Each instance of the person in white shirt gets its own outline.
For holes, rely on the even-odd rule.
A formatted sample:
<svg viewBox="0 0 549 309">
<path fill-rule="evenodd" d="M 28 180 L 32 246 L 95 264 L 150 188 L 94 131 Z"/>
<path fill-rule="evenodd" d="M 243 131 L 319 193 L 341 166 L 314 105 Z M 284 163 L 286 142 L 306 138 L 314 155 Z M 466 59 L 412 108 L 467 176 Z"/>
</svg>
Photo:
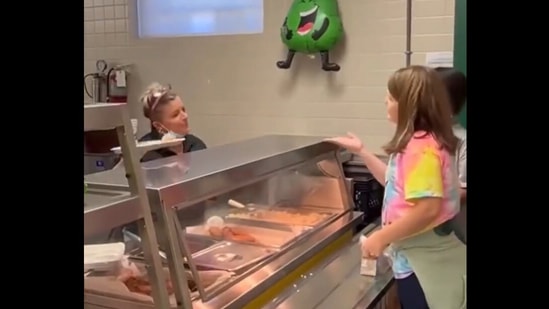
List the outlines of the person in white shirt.
<svg viewBox="0 0 549 309">
<path fill-rule="evenodd" d="M 464 242 L 466 242 L 466 215 L 467 183 L 467 150 L 466 129 L 458 122 L 458 116 L 466 103 L 467 95 L 467 83 L 466 76 L 461 72 L 453 68 L 444 68 L 440 67 L 435 69 L 442 77 L 447 89 L 454 118 L 453 130 L 455 135 L 460 139 L 459 147 L 456 155 L 457 167 L 459 176 L 460 190 L 461 211 L 456 217 L 454 221 L 454 230 L 457 236 Z"/>
</svg>

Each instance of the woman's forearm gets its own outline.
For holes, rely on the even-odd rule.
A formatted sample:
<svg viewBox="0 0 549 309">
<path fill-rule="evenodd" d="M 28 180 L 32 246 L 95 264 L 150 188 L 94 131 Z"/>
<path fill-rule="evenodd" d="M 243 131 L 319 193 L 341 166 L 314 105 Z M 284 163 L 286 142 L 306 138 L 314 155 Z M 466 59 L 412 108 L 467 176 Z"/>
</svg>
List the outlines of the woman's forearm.
<svg viewBox="0 0 549 309">
<path fill-rule="evenodd" d="M 374 154 L 366 150 L 362 150 L 358 155 L 359 155 L 370 172 L 374 177 L 381 185 L 385 186 L 385 176 L 387 165 L 380 159 Z"/>
</svg>

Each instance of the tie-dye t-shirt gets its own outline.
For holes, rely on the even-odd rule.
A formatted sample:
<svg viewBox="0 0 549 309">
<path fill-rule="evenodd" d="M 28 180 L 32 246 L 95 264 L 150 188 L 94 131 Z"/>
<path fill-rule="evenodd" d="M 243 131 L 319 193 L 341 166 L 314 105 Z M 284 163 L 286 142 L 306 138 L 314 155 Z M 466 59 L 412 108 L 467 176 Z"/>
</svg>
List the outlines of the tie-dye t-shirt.
<svg viewBox="0 0 549 309">
<path fill-rule="evenodd" d="M 390 156 L 386 174 L 386 182 L 382 216 L 382 225 L 388 225 L 405 215 L 415 205 L 412 200 L 431 197 L 440 197 L 443 202 L 442 209 L 438 217 L 427 227 L 416 235 L 432 229 L 452 218 L 456 215 L 459 209 L 459 186 L 454 157 L 441 148 L 433 136 L 424 132 L 416 132 L 404 151 Z M 397 279 L 407 277 L 413 272 L 406 258 L 397 250 L 391 248 L 394 275 Z"/>
</svg>

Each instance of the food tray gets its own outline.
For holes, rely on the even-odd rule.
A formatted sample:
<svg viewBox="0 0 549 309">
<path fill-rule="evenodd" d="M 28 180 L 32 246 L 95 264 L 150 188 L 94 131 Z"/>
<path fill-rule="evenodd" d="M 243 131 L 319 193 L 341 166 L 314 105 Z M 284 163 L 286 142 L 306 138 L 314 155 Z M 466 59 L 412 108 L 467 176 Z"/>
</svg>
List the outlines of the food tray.
<svg viewBox="0 0 549 309">
<path fill-rule="evenodd" d="M 186 243 L 189 248 L 191 253 L 193 256 L 197 253 L 201 251 L 211 247 L 218 243 L 218 241 L 200 236 L 186 235 Z M 138 261 L 144 261 L 144 255 L 142 249 L 139 247 L 130 252 L 129 257 L 131 260 Z M 165 265 L 168 262 L 164 260 L 162 261 Z"/>
<path fill-rule="evenodd" d="M 236 219 L 243 220 L 267 222 L 286 225 L 289 226 L 295 225 L 296 226 L 305 226 L 314 227 L 327 220 L 333 217 L 335 213 L 322 210 L 285 207 L 275 207 L 268 209 L 256 209 L 252 211 L 233 212 L 227 215 L 225 219 Z"/>
<path fill-rule="evenodd" d="M 271 248 L 267 248 L 231 242 L 221 242 L 216 245 L 200 252 L 193 256 L 194 263 L 198 266 L 205 268 L 217 270 L 222 270 L 230 272 L 236 272 L 267 257 L 278 251 Z M 230 255 L 234 255 L 234 258 L 230 258 Z"/>
<path fill-rule="evenodd" d="M 100 276 L 98 277 L 88 277 L 84 279 L 84 292 L 91 294 L 109 297 L 116 301 L 118 300 L 122 302 L 127 301 L 133 301 L 137 303 L 154 303 L 151 296 L 133 292 L 128 289 L 124 283 L 118 280 L 116 276 Z M 214 270 L 212 271 L 199 271 L 199 279 L 201 283 L 208 292 L 231 280 L 233 274 L 223 271 Z M 176 299 L 174 293 L 169 296 L 171 306 L 176 309 Z M 197 300 L 200 296 L 198 291 L 191 291 L 191 300 Z M 169 276 L 169 272 L 168 268 L 164 268 L 167 277 Z M 188 271 L 187 276 L 192 276 Z M 145 266 L 140 265 L 140 269 Z"/>
<path fill-rule="evenodd" d="M 138 150 L 141 154 L 145 154 L 147 152 L 158 149 L 171 147 L 176 146 L 182 143 L 186 138 L 174 138 L 176 139 L 164 140 L 158 140 L 138 142 L 136 140 L 136 145 Z M 120 146 L 117 147 L 111 148 L 111 151 L 117 154 L 123 154 Z"/>
<path fill-rule="evenodd" d="M 84 245 L 84 273 L 90 270 L 99 271 L 108 271 L 115 270 L 121 262 L 123 258 L 125 247 L 124 243 L 108 243 L 104 244 Z"/>
<path fill-rule="evenodd" d="M 236 229 L 240 232 L 243 232 L 252 237 L 256 240 L 254 242 L 250 241 L 233 239 L 220 239 L 226 241 L 271 247 L 279 249 L 290 243 L 302 233 L 302 231 L 295 231 L 290 227 L 271 224 L 266 228 L 259 227 L 234 223 L 228 223 L 223 226 L 230 228 Z M 187 235 L 198 235 L 218 239 L 209 233 L 208 228 L 202 225 L 200 226 L 194 226 L 186 228 Z"/>
</svg>

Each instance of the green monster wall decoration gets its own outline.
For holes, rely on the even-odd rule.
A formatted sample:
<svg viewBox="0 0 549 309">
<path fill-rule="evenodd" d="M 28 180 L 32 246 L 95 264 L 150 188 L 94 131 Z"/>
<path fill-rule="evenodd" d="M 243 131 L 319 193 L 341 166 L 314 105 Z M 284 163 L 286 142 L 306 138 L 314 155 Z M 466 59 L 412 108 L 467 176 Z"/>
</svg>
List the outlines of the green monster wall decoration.
<svg viewBox="0 0 549 309">
<path fill-rule="evenodd" d="M 319 53 L 321 58 L 322 69 L 326 71 L 340 71 L 340 65 L 330 62 L 329 56 L 329 52 L 339 41 L 343 34 L 343 27 L 339 11 L 337 0 L 293 0 L 292 4 L 281 28 L 281 39 L 288 49 L 286 60 L 276 62 L 277 67 L 281 69 L 286 69 L 290 68 L 296 52 L 308 54 L 314 54 Z"/>
</svg>

